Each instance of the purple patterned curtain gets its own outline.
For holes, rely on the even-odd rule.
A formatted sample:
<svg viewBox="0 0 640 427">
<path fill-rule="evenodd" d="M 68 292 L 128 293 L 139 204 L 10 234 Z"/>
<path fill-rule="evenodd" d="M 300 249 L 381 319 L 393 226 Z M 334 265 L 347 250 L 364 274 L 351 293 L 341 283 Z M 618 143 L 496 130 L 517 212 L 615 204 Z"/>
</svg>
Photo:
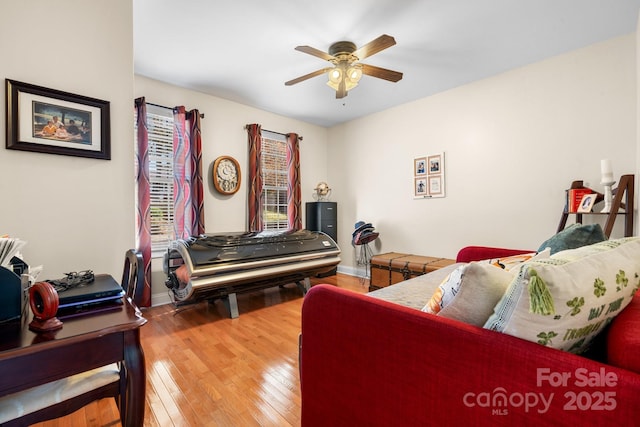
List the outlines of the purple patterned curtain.
<svg viewBox="0 0 640 427">
<path fill-rule="evenodd" d="M 302 229 L 301 207 L 301 191 L 300 168 L 299 137 L 294 132 L 286 135 L 287 139 L 286 150 L 288 181 L 287 202 L 288 228 L 292 230 L 298 230 Z"/>
<path fill-rule="evenodd" d="M 187 113 L 186 119 L 190 129 L 191 150 L 191 154 L 190 158 L 192 163 L 192 169 L 194 172 L 192 179 L 192 192 L 193 196 L 191 202 L 191 207 L 193 222 L 192 234 L 197 235 L 205 233 L 204 218 L 204 199 L 202 161 L 201 118 L 199 111 L 196 108 Z"/>
<path fill-rule="evenodd" d="M 249 152 L 249 168 L 248 172 L 249 180 L 248 211 L 249 231 L 263 231 L 263 224 L 261 211 L 263 206 L 262 199 L 262 188 L 261 157 L 261 125 L 257 124 L 252 124 L 245 126 L 248 132 Z"/>
<path fill-rule="evenodd" d="M 136 169 L 136 185 L 137 207 L 136 219 L 137 239 L 137 250 L 141 252 L 144 263 L 144 276 L 145 278 L 141 300 L 134 302 L 141 307 L 147 307 L 151 306 L 151 237 L 149 228 L 150 218 L 150 187 L 149 172 L 148 139 L 147 114 L 145 98 L 142 97 L 135 100 L 135 108 L 137 124 L 137 146 L 135 163 Z"/>
<path fill-rule="evenodd" d="M 173 141 L 174 161 L 173 165 L 174 181 L 174 233 L 176 239 L 185 239 L 204 232 L 203 191 L 201 157 L 202 159 L 199 114 L 197 110 L 193 110 L 187 113 L 184 106 L 174 107 L 174 124 Z"/>
</svg>

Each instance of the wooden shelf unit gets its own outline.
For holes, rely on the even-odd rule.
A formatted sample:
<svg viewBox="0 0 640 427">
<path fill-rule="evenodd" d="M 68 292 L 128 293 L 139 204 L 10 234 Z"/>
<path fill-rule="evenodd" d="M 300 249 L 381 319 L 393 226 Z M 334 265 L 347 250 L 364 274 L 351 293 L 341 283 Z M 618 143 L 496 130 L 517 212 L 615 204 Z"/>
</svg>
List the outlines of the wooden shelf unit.
<svg viewBox="0 0 640 427">
<path fill-rule="evenodd" d="M 582 215 L 605 215 L 607 216 L 604 228 L 604 232 L 607 237 L 610 237 L 616 219 L 618 215 L 624 216 L 625 223 L 624 226 L 624 236 L 629 237 L 633 235 L 634 199 L 634 174 L 621 175 L 618 186 L 611 191 L 613 192 L 611 211 L 609 213 L 593 212 L 587 213 L 567 212 L 568 204 L 562 213 L 557 232 L 562 231 L 565 227 L 569 215 L 576 215 L 576 223 L 582 223 Z M 582 180 L 577 180 L 572 182 L 570 189 L 584 188 L 584 184 Z M 604 199 L 604 194 L 593 191 L 597 194 L 596 199 L 596 204 Z"/>
</svg>

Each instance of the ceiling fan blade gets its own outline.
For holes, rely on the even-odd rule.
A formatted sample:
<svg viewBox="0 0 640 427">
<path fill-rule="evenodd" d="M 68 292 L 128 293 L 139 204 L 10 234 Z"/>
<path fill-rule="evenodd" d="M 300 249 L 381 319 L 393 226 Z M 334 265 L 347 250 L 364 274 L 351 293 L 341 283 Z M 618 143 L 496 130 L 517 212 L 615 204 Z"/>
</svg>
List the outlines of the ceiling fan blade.
<svg viewBox="0 0 640 427">
<path fill-rule="evenodd" d="M 396 44 L 395 39 L 391 36 L 384 34 L 365 45 L 356 50 L 353 54 L 360 60 L 361 60 L 379 52 Z"/>
<path fill-rule="evenodd" d="M 402 79 L 403 73 L 387 69 L 365 64 L 360 64 L 362 67 L 362 73 L 370 76 L 379 78 L 387 80 L 392 82 L 396 82 Z"/>
<path fill-rule="evenodd" d="M 296 46 L 295 50 L 315 56 L 328 61 L 334 60 L 338 60 L 334 56 L 329 54 L 326 52 L 317 49 L 310 46 Z"/>
<path fill-rule="evenodd" d="M 290 86 L 301 82 L 309 79 L 323 74 L 329 71 L 329 70 L 334 69 L 331 67 L 327 67 L 299 77 L 286 82 L 285 83 L 286 86 Z"/>
</svg>

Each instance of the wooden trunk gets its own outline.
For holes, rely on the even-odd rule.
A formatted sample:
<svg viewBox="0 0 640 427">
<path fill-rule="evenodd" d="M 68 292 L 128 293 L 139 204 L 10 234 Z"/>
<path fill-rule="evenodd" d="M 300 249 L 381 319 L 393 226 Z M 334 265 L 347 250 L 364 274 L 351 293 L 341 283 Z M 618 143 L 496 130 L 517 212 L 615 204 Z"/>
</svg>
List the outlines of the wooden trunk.
<svg viewBox="0 0 640 427">
<path fill-rule="evenodd" d="M 402 253 L 392 252 L 373 256 L 370 262 L 370 283 L 369 290 L 371 291 L 392 285 L 411 278 L 416 277 L 449 265 L 455 263 L 455 260 L 436 257 L 414 255 Z"/>
</svg>

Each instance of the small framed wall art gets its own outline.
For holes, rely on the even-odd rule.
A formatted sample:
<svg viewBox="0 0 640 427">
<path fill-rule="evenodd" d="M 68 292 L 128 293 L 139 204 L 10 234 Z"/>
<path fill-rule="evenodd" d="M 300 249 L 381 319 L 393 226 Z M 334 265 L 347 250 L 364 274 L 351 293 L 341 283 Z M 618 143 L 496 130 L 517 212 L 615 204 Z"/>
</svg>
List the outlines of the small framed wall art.
<svg viewBox="0 0 640 427">
<path fill-rule="evenodd" d="M 423 176 L 427 174 L 426 161 L 427 161 L 426 157 L 419 157 L 421 158 L 416 158 L 414 161 L 414 176 Z"/>
<path fill-rule="evenodd" d="M 7 117 L 6 140 L 6 148 L 10 149 L 46 153 L 110 160 L 110 103 L 106 101 L 6 79 L 6 113 Z"/>
<path fill-rule="evenodd" d="M 440 198 L 445 197 L 445 172 L 444 153 L 438 153 L 433 155 L 418 157 L 414 158 L 413 172 L 414 182 L 414 198 L 418 199 L 433 198 Z"/>
<path fill-rule="evenodd" d="M 414 180 L 415 189 L 414 190 L 416 196 L 425 196 L 429 194 L 428 192 L 427 183 L 427 178 L 425 177 L 415 177 Z"/>
</svg>

